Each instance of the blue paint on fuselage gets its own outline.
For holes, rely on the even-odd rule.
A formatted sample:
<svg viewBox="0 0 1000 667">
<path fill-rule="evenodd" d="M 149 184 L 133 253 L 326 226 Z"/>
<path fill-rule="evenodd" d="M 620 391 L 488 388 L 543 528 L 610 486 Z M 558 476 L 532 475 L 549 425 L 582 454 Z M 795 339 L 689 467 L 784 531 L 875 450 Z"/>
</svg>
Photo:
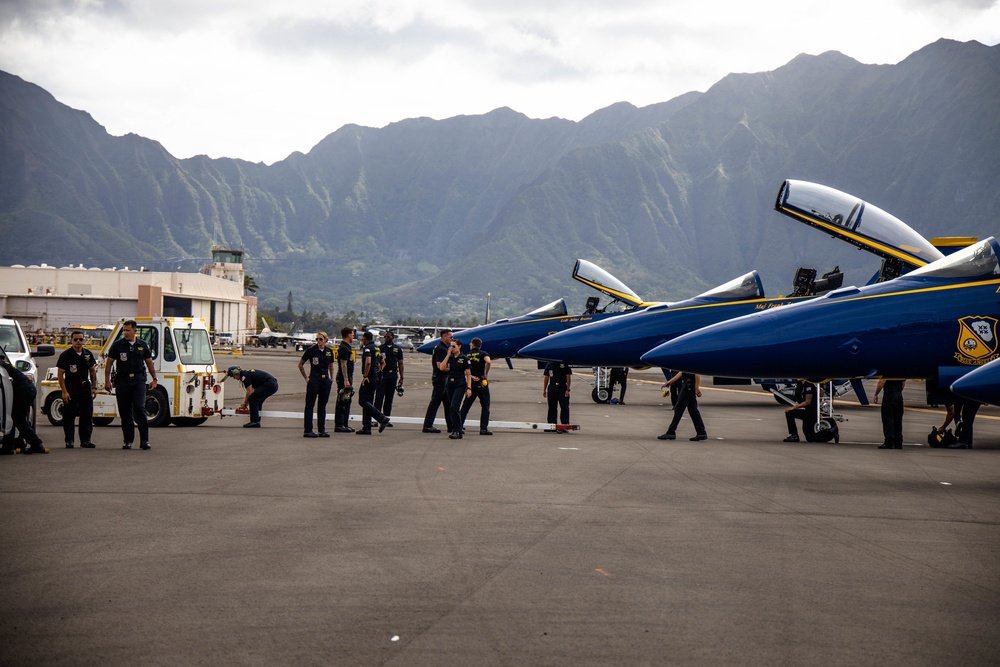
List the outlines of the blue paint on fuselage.
<svg viewBox="0 0 1000 667">
<path fill-rule="evenodd" d="M 520 319 L 504 320 L 462 330 L 454 335 L 462 341 L 464 351 L 469 351 L 469 343 L 473 337 L 483 340 L 482 349 L 488 352 L 492 358 L 516 357 L 522 348 L 535 341 L 552 333 L 564 331 L 572 327 L 626 315 L 626 312 L 599 313 L 539 319 L 526 321 Z M 430 354 L 441 339 L 437 338 L 417 347 L 418 352 Z"/>
<path fill-rule="evenodd" d="M 660 344 L 705 326 L 751 313 L 767 310 L 816 297 L 806 297 L 775 299 L 756 299 L 740 301 L 720 301 L 697 297 L 689 300 L 668 305 L 664 304 L 629 313 L 613 320 L 588 324 L 538 340 L 519 351 L 522 356 L 548 361 L 558 361 L 572 365 L 589 366 L 639 366 L 648 364 L 642 360 L 642 355 Z"/>
<path fill-rule="evenodd" d="M 960 375 L 975 366 L 960 360 L 960 318 L 983 316 L 1000 318 L 1000 300 L 997 295 L 999 280 L 994 276 L 954 279 L 909 274 L 891 281 L 858 288 L 846 288 L 817 299 L 716 324 L 672 340 L 643 355 L 643 362 L 701 374 L 748 378 L 759 377 L 854 378 L 876 375 L 900 378 L 935 378 L 944 367 L 951 367 Z"/>
</svg>

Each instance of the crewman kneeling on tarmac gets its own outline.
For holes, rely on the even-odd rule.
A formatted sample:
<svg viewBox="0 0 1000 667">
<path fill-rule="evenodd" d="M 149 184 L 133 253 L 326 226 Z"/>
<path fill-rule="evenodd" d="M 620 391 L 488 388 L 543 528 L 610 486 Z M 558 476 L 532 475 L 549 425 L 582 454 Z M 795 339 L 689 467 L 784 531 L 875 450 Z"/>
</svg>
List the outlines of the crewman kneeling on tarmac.
<svg viewBox="0 0 1000 667">
<path fill-rule="evenodd" d="M 250 420 L 243 428 L 259 428 L 261 424 L 260 410 L 265 400 L 276 393 L 278 389 L 278 382 L 275 377 L 266 372 L 254 369 L 244 370 L 234 365 L 227 368 L 227 376 L 239 380 L 246 389 L 245 399 L 239 408 L 249 408 Z"/>
</svg>

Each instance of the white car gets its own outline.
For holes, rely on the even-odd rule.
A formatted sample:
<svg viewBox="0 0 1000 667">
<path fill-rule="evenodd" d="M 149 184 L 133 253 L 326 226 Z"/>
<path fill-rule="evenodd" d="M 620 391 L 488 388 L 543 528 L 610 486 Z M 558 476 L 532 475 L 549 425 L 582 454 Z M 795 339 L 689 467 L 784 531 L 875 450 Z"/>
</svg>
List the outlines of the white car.
<svg viewBox="0 0 1000 667">
<path fill-rule="evenodd" d="M 0 318 L 0 346 L 5 352 L 8 358 L 16 367 L 27 375 L 33 382 L 37 383 L 38 379 L 37 365 L 32 357 L 43 357 L 54 356 L 55 350 L 52 345 L 39 345 L 33 354 L 27 340 L 17 320 Z"/>
<path fill-rule="evenodd" d="M 33 357 L 41 357 L 54 356 L 55 350 L 52 345 L 39 345 L 33 353 L 23 332 L 18 322 L 13 319 L 0 318 L 0 347 L 14 366 L 26 374 L 34 383 L 38 383 L 38 369 Z M 0 407 L 9 416 L 10 404 L 12 394 L 9 389 L 10 380 L 4 371 L 3 378 L 0 382 L 6 391 L 2 400 L 7 404 Z M 32 423 L 34 423 L 34 409 L 32 409 Z M 11 425 L 6 423 L 3 426 L 9 429 Z"/>
<path fill-rule="evenodd" d="M 11 406 L 13 398 L 12 385 L 7 369 L 0 365 L 0 437 L 6 436 L 12 429 L 13 425 L 11 411 Z"/>
</svg>

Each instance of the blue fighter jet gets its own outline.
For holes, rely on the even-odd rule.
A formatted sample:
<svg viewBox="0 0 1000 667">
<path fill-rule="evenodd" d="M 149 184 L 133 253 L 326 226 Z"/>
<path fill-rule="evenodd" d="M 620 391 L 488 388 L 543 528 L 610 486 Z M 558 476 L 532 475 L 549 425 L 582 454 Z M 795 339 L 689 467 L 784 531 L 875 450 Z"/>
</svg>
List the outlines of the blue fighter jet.
<svg viewBox="0 0 1000 667">
<path fill-rule="evenodd" d="M 601 307 L 599 297 L 593 296 L 588 299 L 584 313 L 580 315 L 569 315 L 566 300 L 562 298 L 524 315 L 462 330 L 459 336 L 463 343 L 463 350 L 467 351 L 471 338 L 478 337 L 483 341 L 483 349 L 488 350 L 492 358 L 507 358 L 517 356 L 521 348 L 544 336 L 582 324 L 620 316 L 641 307 L 655 305 L 650 302 L 645 302 L 632 290 L 622 282 L 606 271 L 586 260 L 578 259 L 571 274 L 573 278 L 611 297 L 611 301 Z M 418 347 L 417 352 L 431 354 L 440 341 L 438 337 Z"/>
<path fill-rule="evenodd" d="M 823 297 L 714 324 L 663 344 L 642 356 L 644 363 L 704 374 L 748 378 L 770 376 L 812 379 L 874 377 L 928 379 L 928 391 L 946 388 L 963 375 L 999 356 L 997 324 L 1000 320 L 1000 265 L 998 259 L 1000 244 L 991 237 L 888 282 L 836 290 Z"/>
<path fill-rule="evenodd" d="M 816 280 L 816 271 L 800 268 L 790 297 L 765 299 L 759 276 L 754 271 L 696 297 L 676 303 L 650 306 L 611 320 L 586 324 L 541 339 L 520 350 L 520 356 L 584 366 L 644 366 L 642 355 L 665 342 L 710 324 L 815 298 L 817 294 L 840 287 L 843 275 L 835 269 Z M 821 229 L 882 257 L 884 262 L 877 277 L 895 276 L 902 270 L 915 268 L 942 257 L 941 252 L 907 225 L 884 211 L 853 196 L 819 184 L 789 180 L 782 183 L 776 203 L 776 210 L 797 220 Z"/>
</svg>

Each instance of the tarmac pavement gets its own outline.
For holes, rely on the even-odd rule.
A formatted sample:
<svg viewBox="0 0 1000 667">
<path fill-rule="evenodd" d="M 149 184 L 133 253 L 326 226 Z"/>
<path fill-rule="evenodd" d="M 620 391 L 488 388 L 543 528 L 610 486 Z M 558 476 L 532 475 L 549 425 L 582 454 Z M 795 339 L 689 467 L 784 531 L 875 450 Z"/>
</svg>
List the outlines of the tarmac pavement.
<svg viewBox="0 0 1000 667">
<path fill-rule="evenodd" d="M 943 412 L 924 407 L 920 383 L 908 385 L 904 451 L 882 450 L 878 409 L 839 400 L 841 443 L 786 443 L 782 409 L 758 388 L 705 388 L 701 404 L 710 440 L 690 443 L 693 428 L 685 416 L 675 442 L 658 441 L 670 416 L 656 370 L 631 372 L 625 406 L 594 404 L 584 374 L 575 375 L 571 418 L 582 430 L 565 434 L 498 429 L 493 437 L 478 436 L 478 405 L 469 413 L 469 435 L 457 442 L 404 423 L 368 437 L 337 433 L 331 439 L 303 439 L 300 420 L 265 419 L 261 429 L 242 430 L 243 417 L 211 420 L 201 427 L 153 429 L 151 451 L 122 451 L 118 425 L 95 430 L 96 450 L 63 449 L 61 429 L 40 423 L 39 432 L 52 454 L 0 458 L 0 550 L 8 564 L 0 573 L 0 663 L 7 665 L 509 665 L 706 664 L 995 665 L 1000 650 L 1000 410 L 984 407 L 976 423 L 976 450 L 929 450 L 924 439 Z M 490 376 L 495 421 L 544 421 L 540 373 L 533 362 L 517 360 L 513 371 L 496 361 Z M 299 410 L 305 397 L 292 352 L 237 357 L 237 363 L 273 372 L 282 385 L 265 410 Z M 394 403 L 396 416 L 422 417 L 429 397 L 429 357 L 409 354 L 406 393 Z M 237 405 L 242 392 L 227 384 L 227 407 Z"/>
</svg>

